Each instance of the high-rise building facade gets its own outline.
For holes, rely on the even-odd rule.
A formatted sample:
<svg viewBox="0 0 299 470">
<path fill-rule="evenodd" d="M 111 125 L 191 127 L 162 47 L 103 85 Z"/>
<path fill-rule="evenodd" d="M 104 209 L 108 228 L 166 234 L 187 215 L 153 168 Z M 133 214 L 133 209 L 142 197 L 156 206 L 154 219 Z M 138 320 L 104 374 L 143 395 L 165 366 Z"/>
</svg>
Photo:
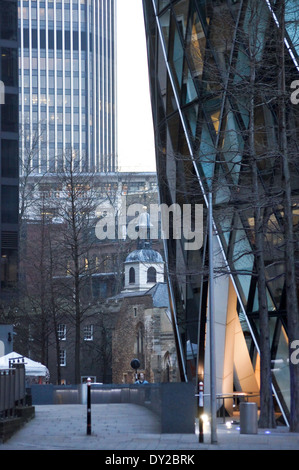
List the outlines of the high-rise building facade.
<svg viewBox="0 0 299 470">
<path fill-rule="evenodd" d="M 11 298 L 12 288 L 16 286 L 17 276 L 18 250 L 18 212 L 19 208 L 18 195 L 19 153 L 18 132 L 19 128 L 18 121 L 18 75 L 17 4 L 17 0 L 0 0 L 0 7 L 0 173 L 0 184 L 1 188 L 0 203 L 0 235 L 1 257 L 1 300 L 7 292 L 6 300 Z"/>
<path fill-rule="evenodd" d="M 283 37 L 277 7 L 271 7 L 272 2 L 248 0 L 143 0 L 154 125 L 155 132 L 157 169 L 161 203 L 172 204 L 204 204 L 203 245 L 199 250 L 187 251 L 182 239 L 169 238 L 165 243 L 168 276 L 182 361 L 181 375 L 183 379 L 205 373 L 205 392 L 209 393 L 209 367 L 208 260 L 207 218 L 210 192 L 212 197 L 214 232 L 213 239 L 216 354 L 216 380 L 218 393 L 231 393 L 234 389 L 259 395 L 260 328 L 257 265 L 257 241 L 254 226 L 262 220 L 263 248 L 270 337 L 272 380 L 276 405 L 287 423 L 290 415 L 290 387 L 288 330 L 286 306 L 286 276 L 284 198 L 286 183 L 282 165 L 281 136 L 286 134 L 291 178 L 288 183 L 292 195 L 294 228 L 298 227 L 298 191 L 299 187 L 298 150 L 298 107 L 291 102 L 291 83 L 298 78 L 298 29 L 290 23 L 296 16 L 296 2 L 286 2 L 287 27 Z M 286 109 L 286 125 L 282 130 L 281 109 Z M 280 81 L 282 69 L 285 74 L 285 82 Z M 295 234 L 295 254 L 299 252 Z M 258 184 L 253 192 L 253 181 Z M 286 83 L 286 92 L 281 86 Z"/>
<path fill-rule="evenodd" d="M 38 173 L 55 172 L 66 154 L 71 152 L 78 161 L 78 171 L 108 172 L 117 170 L 116 127 L 116 102 L 115 9 L 115 0 L 19 0 L 19 63 L 20 115 L 21 133 L 20 146 L 24 165 Z"/>
</svg>

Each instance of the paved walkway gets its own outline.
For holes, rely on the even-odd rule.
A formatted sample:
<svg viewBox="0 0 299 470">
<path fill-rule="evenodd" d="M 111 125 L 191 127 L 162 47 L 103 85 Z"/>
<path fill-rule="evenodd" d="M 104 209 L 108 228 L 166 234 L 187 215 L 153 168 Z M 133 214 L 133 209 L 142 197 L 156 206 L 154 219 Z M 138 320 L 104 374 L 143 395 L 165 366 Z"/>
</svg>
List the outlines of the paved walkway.
<svg viewBox="0 0 299 470">
<path fill-rule="evenodd" d="M 249 450 L 299 450 L 299 434 L 290 433 L 286 427 L 279 427 L 269 433 L 265 430 L 261 430 L 255 435 L 248 435 L 240 434 L 238 427 L 235 423 L 229 431 L 220 418 L 217 424 L 217 444 L 210 444 L 210 436 L 206 432 L 205 443 L 198 443 L 198 434 L 160 434 L 160 428 L 156 416 L 149 410 L 143 407 L 131 404 L 94 404 L 92 408 L 91 417 L 92 431 L 91 435 L 87 435 L 87 412 L 86 405 L 51 405 L 35 406 L 35 418 L 22 427 L 18 432 L 5 443 L 0 445 L 0 450 L 81 450 L 134 451 L 143 450 L 158 451 L 162 450 L 192 453 L 192 451 L 205 450 Z"/>
</svg>

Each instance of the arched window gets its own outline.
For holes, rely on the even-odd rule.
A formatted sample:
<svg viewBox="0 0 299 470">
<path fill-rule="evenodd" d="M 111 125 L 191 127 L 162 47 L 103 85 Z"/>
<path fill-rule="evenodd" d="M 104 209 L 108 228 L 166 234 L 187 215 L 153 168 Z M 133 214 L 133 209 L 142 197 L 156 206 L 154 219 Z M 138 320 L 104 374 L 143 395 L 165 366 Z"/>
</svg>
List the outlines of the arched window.
<svg viewBox="0 0 299 470">
<path fill-rule="evenodd" d="M 164 356 L 163 365 L 163 381 L 166 382 L 170 382 L 171 366 L 171 357 L 169 352 L 167 351 Z"/>
<path fill-rule="evenodd" d="M 130 284 L 134 284 L 135 282 L 135 270 L 132 266 L 129 271 L 129 282 Z"/>
<path fill-rule="evenodd" d="M 147 282 L 150 283 L 155 283 L 156 281 L 156 269 L 154 267 L 150 267 L 147 272 Z"/>
<path fill-rule="evenodd" d="M 135 348 L 134 352 L 136 356 L 136 358 L 138 358 L 140 362 L 140 368 L 144 368 L 144 326 L 140 321 L 136 326 L 135 335 L 136 333 L 135 340 Z"/>
<path fill-rule="evenodd" d="M 138 357 L 143 355 L 144 351 L 143 349 L 144 347 L 144 327 L 142 323 L 138 323 L 137 327 L 136 328 L 136 353 Z"/>
</svg>

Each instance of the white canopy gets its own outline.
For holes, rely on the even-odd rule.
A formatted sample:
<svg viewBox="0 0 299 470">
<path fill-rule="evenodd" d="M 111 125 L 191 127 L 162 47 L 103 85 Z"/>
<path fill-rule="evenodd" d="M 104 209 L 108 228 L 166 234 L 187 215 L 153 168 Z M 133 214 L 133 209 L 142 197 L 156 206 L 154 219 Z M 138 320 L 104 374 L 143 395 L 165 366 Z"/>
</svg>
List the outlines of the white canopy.
<svg viewBox="0 0 299 470">
<path fill-rule="evenodd" d="M 44 377 L 49 375 L 49 372 L 46 366 L 45 366 L 39 362 L 36 362 L 15 352 L 13 352 L 1 357 L 0 358 L 0 369 L 8 369 L 9 367 L 9 360 L 11 359 L 15 359 L 24 357 L 25 368 L 25 372 L 26 376 L 42 376 Z"/>
</svg>

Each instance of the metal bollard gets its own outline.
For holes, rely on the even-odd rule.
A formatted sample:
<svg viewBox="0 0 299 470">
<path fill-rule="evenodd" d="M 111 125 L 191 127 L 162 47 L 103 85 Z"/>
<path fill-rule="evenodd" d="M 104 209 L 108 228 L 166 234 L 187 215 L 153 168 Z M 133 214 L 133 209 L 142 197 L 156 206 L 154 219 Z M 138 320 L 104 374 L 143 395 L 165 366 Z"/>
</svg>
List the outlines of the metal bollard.
<svg viewBox="0 0 299 470">
<path fill-rule="evenodd" d="M 91 380 L 89 377 L 87 380 L 87 435 L 91 435 Z"/>
<path fill-rule="evenodd" d="M 243 434 L 257 434 L 258 432 L 257 406 L 257 404 L 253 402 L 242 402 L 244 403 L 240 403 L 240 433 Z"/>
</svg>

